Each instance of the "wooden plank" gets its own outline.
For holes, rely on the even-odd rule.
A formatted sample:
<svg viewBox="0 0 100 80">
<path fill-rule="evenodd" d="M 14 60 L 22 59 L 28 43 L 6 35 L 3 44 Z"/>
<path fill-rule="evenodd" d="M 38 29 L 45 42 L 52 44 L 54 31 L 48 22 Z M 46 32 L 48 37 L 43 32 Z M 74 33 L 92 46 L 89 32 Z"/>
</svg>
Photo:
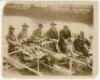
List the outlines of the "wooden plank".
<svg viewBox="0 0 100 80">
<path fill-rule="evenodd" d="M 14 51 L 8 54 L 14 54 L 20 52 L 22 50 L 17 50 L 15 51 Z"/>
<path fill-rule="evenodd" d="M 35 73 L 40 76 L 43 76 L 43 73 L 40 72 L 35 70 L 36 69 L 33 69 L 19 62 L 15 60 L 10 57 L 6 56 L 4 56 L 6 59 L 12 62 L 13 62 L 13 63 L 9 63 L 13 65 L 14 62 L 14 64 L 24 67 L 23 68 L 29 69 L 28 70 Z"/>
<path fill-rule="evenodd" d="M 72 71 L 63 67 L 57 65 L 53 66 L 50 66 L 44 63 L 40 63 L 43 65 L 50 68 L 50 69 L 55 70 L 55 71 L 65 75 L 69 75 L 73 72 Z"/>
<path fill-rule="evenodd" d="M 66 55 L 60 53 L 56 53 L 42 48 L 38 46 L 35 45 L 33 46 L 46 52 L 47 52 L 48 55 L 52 55 L 52 56 L 56 54 L 59 55 L 60 54 L 64 56 L 64 57 L 73 61 L 87 66 L 92 69 L 92 66 L 88 65 L 87 64 L 87 63 L 80 61 L 77 59 L 69 57 Z M 50 53 L 52 54 L 49 54 Z"/>
<path fill-rule="evenodd" d="M 87 66 L 92 69 L 92 66 L 88 65 L 87 64 L 87 63 L 80 61 L 77 59 L 69 57 L 66 55 L 60 53 L 56 53 L 45 49 L 35 45 L 31 46 L 30 47 L 30 48 L 34 48 L 35 47 L 46 52 L 48 56 L 49 55 L 53 56 L 56 55 L 61 55 L 68 59 L 72 60 L 73 61 Z M 20 50 L 25 54 L 30 55 L 27 53 L 28 52 L 23 49 L 19 47 L 17 48 Z M 50 53 L 52 54 L 49 54 Z M 37 58 L 37 57 L 36 56 L 36 58 Z"/>
</svg>

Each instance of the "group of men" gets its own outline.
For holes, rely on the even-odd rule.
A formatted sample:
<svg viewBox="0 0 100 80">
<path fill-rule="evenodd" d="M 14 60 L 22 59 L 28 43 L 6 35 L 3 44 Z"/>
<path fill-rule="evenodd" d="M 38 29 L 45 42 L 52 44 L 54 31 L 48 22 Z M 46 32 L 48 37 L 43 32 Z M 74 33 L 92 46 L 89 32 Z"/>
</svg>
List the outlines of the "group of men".
<svg viewBox="0 0 100 80">
<path fill-rule="evenodd" d="M 71 38 L 73 37 L 72 36 L 71 32 L 66 24 L 63 28 L 63 29 L 58 32 L 56 28 L 56 24 L 54 23 L 49 24 L 52 26 L 50 27 L 43 36 L 42 33 L 43 24 L 39 23 L 36 29 L 35 29 L 30 37 L 28 37 L 28 27 L 29 27 L 28 25 L 24 23 L 22 26 L 22 30 L 21 31 L 16 38 L 16 35 L 14 33 L 15 28 L 11 25 L 10 25 L 8 34 L 6 38 L 8 43 L 8 52 L 10 53 L 14 51 L 15 49 L 16 44 L 15 42 L 17 41 L 23 45 L 25 41 L 28 41 L 28 43 L 35 42 L 33 43 L 40 46 L 43 41 L 49 41 L 52 43 L 49 43 L 49 50 L 56 53 L 59 53 L 59 51 L 62 53 L 67 54 L 68 52 L 67 46 L 70 42 L 71 43 L 74 49 L 75 50 L 82 53 L 84 56 L 88 56 L 88 52 L 89 53 L 87 48 L 86 47 L 87 45 L 88 49 L 91 45 L 90 41 L 85 38 L 84 36 L 84 32 L 81 31 L 79 35 L 76 35 L 78 36 L 74 38 L 74 40 L 73 42 Z M 57 40 L 57 42 L 53 41 L 56 40 Z M 58 48 L 57 46 L 58 44 Z"/>
</svg>

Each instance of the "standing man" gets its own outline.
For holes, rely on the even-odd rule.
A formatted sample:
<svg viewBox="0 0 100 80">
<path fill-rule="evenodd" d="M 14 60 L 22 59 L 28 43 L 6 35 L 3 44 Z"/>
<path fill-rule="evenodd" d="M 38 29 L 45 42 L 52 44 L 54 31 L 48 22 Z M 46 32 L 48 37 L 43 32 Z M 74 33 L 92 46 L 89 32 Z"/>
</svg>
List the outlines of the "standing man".
<svg viewBox="0 0 100 80">
<path fill-rule="evenodd" d="M 67 49 L 66 48 L 66 40 L 67 42 L 69 38 L 70 40 L 71 35 L 71 31 L 69 30 L 68 26 L 65 25 L 63 29 L 59 32 L 59 36 L 60 38 L 58 43 L 60 51 L 63 53 L 66 53 Z"/>
<path fill-rule="evenodd" d="M 46 32 L 45 36 L 48 41 L 50 41 L 52 42 L 48 45 L 50 46 L 49 49 L 54 52 L 58 52 L 57 48 L 56 43 L 57 42 L 53 41 L 58 39 L 58 33 L 55 26 L 57 25 L 54 23 L 49 24 L 51 25 L 50 29 Z"/>
<path fill-rule="evenodd" d="M 28 28 L 27 30 L 28 27 L 29 26 L 24 23 L 22 26 L 23 27 L 21 31 L 18 35 L 18 38 L 19 42 L 23 43 L 23 42 L 27 40 L 28 36 Z"/>
<path fill-rule="evenodd" d="M 14 32 L 15 28 L 11 25 L 10 24 L 9 31 L 9 32 L 6 38 L 6 39 L 8 43 L 8 52 L 10 53 L 14 51 L 15 49 L 16 42 L 15 44 L 16 40 L 16 38 Z"/>
</svg>

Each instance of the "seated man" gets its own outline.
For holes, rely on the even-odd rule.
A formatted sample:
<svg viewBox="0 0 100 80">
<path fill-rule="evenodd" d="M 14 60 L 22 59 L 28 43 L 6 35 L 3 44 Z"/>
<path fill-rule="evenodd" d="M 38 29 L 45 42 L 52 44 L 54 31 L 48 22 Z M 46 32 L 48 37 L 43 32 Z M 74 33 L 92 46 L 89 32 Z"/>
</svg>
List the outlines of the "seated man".
<svg viewBox="0 0 100 80">
<path fill-rule="evenodd" d="M 60 39 L 58 43 L 60 51 L 63 53 L 66 53 L 67 52 L 66 48 L 67 50 L 66 45 L 67 45 L 66 42 L 71 36 L 71 31 L 67 28 L 69 27 L 65 25 L 63 29 L 59 32 Z"/>
<path fill-rule="evenodd" d="M 21 31 L 18 35 L 19 44 L 20 42 L 23 46 L 24 43 L 26 45 L 25 41 L 26 42 L 28 38 L 28 25 L 24 23 L 22 26 L 22 30 Z"/>
<path fill-rule="evenodd" d="M 83 56 L 88 57 L 88 49 L 84 46 L 89 46 L 91 44 L 88 42 L 89 41 L 84 38 L 84 33 L 82 31 L 79 36 L 74 40 L 73 45 L 76 51 L 81 52 Z"/>
<path fill-rule="evenodd" d="M 16 40 L 16 38 L 14 32 L 15 28 L 11 25 L 10 24 L 9 31 L 9 32 L 6 38 L 6 39 L 8 43 L 8 52 L 10 53 L 14 51 L 15 49 L 16 42 L 15 44 Z"/>
<path fill-rule="evenodd" d="M 58 38 L 58 33 L 55 26 L 57 25 L 54 23 L 49 24 L 51 25 L 50 29 L 46 32 L 45 36 L 46 40 L 51 41 L 49 44 L 49 48 L 48 49 L 54 52 L 58 52 L 57 45 L 56 46 L 56 41 Z"/>
<path fill-rule="evenodd" d="M 42 31 L 43 25 L 40 23 L 39 23 L 36 29 L 35 29 L 30 37 L 30 41 L 37 45 L 40 45 L 42 37 Z"/>
</svg>

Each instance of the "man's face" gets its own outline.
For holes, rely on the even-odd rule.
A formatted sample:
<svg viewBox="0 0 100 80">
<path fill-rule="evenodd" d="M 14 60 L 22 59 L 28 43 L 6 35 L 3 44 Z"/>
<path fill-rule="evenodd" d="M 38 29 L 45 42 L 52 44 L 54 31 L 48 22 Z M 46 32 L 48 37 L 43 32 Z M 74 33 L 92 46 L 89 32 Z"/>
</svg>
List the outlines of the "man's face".
<svg viewBox="0 0 100 80">
<path fill-rule="evenodd" d="M 81 31 L 80 36 L 83 40 L 84 36 L 84 33 L 82 32 Z"/>
<path fill-rule="evenodd" d="M 84 36 L 84 32 L 80 32 L 80 35 L 83 36 Z"/>
<path fill-rule="evenodd" d="M 23 30 L 27 30 L 27 27 L 23 27 Z"/>
<path fill-rule="evenodd" d="M 42 26 L 37 27 L 40 29 L 42 29 Z"/>
<path fill-rule="evenodd" d="M 14 33 L 14 29 L 12 29 L 11 28 L 10 33 Z"/>
<path fill-rule="evenodd" d="M 68 27 L 66 26 L 63 27 L 65 28 L 63 29 L 68 30 Z"/>
<path fill-rule="evenodd" d="M 55 30 L 56 29 L 54 25 L 52 25 L 51 28 L 53 30 Z"/>
</svg>

